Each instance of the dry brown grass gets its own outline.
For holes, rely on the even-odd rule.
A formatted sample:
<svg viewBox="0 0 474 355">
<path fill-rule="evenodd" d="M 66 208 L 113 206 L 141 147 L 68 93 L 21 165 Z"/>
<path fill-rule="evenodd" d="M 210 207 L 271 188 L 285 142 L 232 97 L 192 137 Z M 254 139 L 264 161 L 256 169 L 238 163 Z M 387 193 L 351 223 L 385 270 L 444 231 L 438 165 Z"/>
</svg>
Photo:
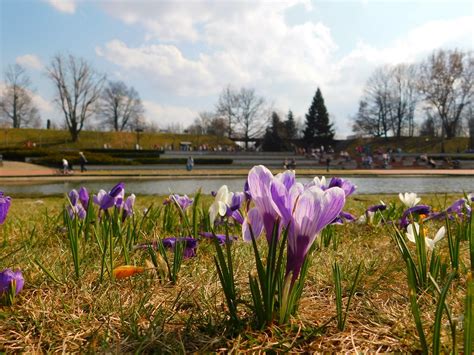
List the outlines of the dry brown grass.
<svg viewBox="0 0 474 355">
<path fill-rule="evenodd" d="M 213 262 L 214 248 L 206 240 L 201 243 L 197 257 L 185 261 L 176 285 L 160 281 L 150 272 L 124 280 L 98 282 L 98 258 L 88 258 L 86 272 L 78 282 L 74 281 L 71 263 L 66 241 L 59 222 L 53 221 L 62 208 L 63 199 L 45 198 L 40 202 L 30 199 L 15 199 L 9 219 L 0 232 L 0 268 L 19 267 L 23 270 L 26 281 L 25 288 L 12 307 L 0 307 L 0 351 L 34 353 L 57 352 L 161 352 L 166 353 L 189 352 L 306 352 L 416 352 L 420 350 L 416 331 L 409 305 L 404 265 L 389 235 L 391 229 L 381 226 L 349 225 L 337 226 L 337 232 L 341 239 L 337 249 L 325 248 L 315 251 L 298 315 L 286 326 L 273 325 L 262 331 L 252 329 L 250 312 L 242 304 L 238 313 L 246 321 L 240 330 L 232 328 L 226 317 L 226 307 Z M 336 309 L 331 267 L 337 259 L 343 272 L 346 291 L 359 262 L 363 263 L 363 274 L 350 308 L 345 331 L 339 331 L 335 321 Z M 251 246 L 238 241 L 234 246 L 237 283 L 243 299 L 248 299 L 247 276 L 253 264 Z M 448 301 L 455 317 L 463 313 L 464 281 L 463 274 L 453 284 Z M 426 330 L 432 325 L 436 305 L 431 295 L 423 294 L 420 298 Z M 362 201 L 350 200 L 347 209 L 358 214 L 371 202 L 378 201 L 378 197 L 362 196 Z M 53 282 L 34 262 L 36 257 L 59 278 L 60 284 Z M 442 341 L 445 352 L 450 350 L 449 330 L 443 318 Z M 138 197 L 139 208 L 148 206 L 154 197 Z M 146 253 L 136 252 L 132 260 L 141 265 L 146 257 Z M 463 260 L 467 264 L 467 249 L 463 246 Z M 152 236 L 144 235 L 144 240 Z"/>
</svg>

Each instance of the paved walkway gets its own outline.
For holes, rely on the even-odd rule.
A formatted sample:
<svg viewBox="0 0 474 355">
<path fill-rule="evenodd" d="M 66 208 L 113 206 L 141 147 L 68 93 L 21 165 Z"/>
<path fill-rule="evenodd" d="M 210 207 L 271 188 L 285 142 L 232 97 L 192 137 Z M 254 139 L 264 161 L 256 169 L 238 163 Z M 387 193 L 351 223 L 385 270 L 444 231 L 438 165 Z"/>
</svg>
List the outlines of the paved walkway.
<svg viewBox="0 0 474 355">
<path fill-rule="evenodd" d="M 183 168 L 160 170 L 141 170 L 136 167 L 132 167 L 128 170 L 96 170 L 83 173 L 76 171 L 69 175 L 64 175 L 58 170 L 28 163 L 3 161 L 3 166 L 0 166 L 0 181 L 5 182 L 36 180 L 94 180 L 120 177 L 152 179 L 163 178 L 189 178 L 199 176 L 205 177 L 212 176 L 246 176 L 248 173 L 248 169 L 227 169 L 223 166 L 220 170 L 201 168 L 188 172 Z M 472 176 L 474 180 L 474 169 L 387 169 L 389 170 L 382 169 L 332 170 L 328 173 L 325 169 L 304 169 L 300 168 L 296 170 L 299 176 L 334 175 L 368 175 L 372 176 L 377 175 L 441 175 Z M 282 170 L 280 169 L 273 169 L 274 174 Z"/>
</svg>

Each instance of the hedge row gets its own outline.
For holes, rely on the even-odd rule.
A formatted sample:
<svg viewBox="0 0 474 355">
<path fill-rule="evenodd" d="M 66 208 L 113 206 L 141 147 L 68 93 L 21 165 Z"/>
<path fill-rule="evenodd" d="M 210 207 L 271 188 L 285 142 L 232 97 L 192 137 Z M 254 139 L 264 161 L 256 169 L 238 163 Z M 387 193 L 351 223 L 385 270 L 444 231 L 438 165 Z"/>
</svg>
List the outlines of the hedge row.
<svg viewBox="0 0 474 355">
<path fill-rule="evenodd" d="M 114 157 L 125 158 L 133 158 L 137 157 L 146 158 L 158 158 L 164 152 L 160 150 L 139 150 L 117 149 L 87 149 L 85 154 L 93 153 L 94 154 L 96 153 L 109 155 Z"/>
<path fill-rule="evenodd" d="M 118 154 L 120 150 L 113 150 L 113 154 L 109 154 L 111 150 L 86 150 L 85 154 L 89 164 L 96 165 L 129 165 L 152 164 L 186 164 L 187 158 L 160 158 L 157 151 L 145 151 L 145 154 L 140 154 L 141 151 L 135 151 L 131 150 L 127 151 L 123 154 Z M 17 161 L 25 161 L 26 158 L 31 158 L 32 163 L 56 167 L 62 165 L 62 159 L 66 159 L 72 164 L 77 166 L 80 162 L 78 152 L 70 151 L 61 152 L 42 149 L 12 149 L 1 152 L 4 160 Z M 232 164 L 233 159 L 205 158 L 194 158 L 195 165 L 211 165 Z"/>
<path fill-rule="evenodd" d="M 10 149 L 6 150 L 0 150 L 0 155 L 1 153 L 4 160 L 17 161 L 25 161 L 26 156 L 27 157 L 41 157 L 46 156 L 52 153 L 53 152 L 45 149 Z"/>
<path fill-rule="evenodd" d="M 187 160 L 184 158 L 172 158 L 168 159 L 158 158 L 146 158 L 122 159 L 101 154 L 92 154 L 87 156 L 88 164 L 95 165 L 149 165 L 158 164 L 163 165 L 167 164 L 172 165 L 185 165 Z M 42 165 L 52 166 L 56 167 L 62 165 L 62 159 L 64 158 L 74 165 L 81 164 L 77 156 L 72 154 L 54 154 L 43 157 L 33 158 L 32 162 Z M 232 164 L 233 160 L 229 159 L 196 158 L 194 161 L 196 165 L 215 165 Z"/>
</svg>

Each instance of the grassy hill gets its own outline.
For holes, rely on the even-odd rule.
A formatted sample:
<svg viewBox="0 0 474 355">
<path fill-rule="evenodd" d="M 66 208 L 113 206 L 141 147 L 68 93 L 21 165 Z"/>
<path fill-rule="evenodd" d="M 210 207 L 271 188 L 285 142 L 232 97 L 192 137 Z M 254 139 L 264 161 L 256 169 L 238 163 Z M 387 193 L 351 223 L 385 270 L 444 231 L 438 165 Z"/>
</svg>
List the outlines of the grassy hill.
<svg viewBox="0 0 474 355">
<path fill-rule="evenodd" d="M 11 148 L 25 148 L 28 142 L 34 142 L 37 147 L 62 151 L 66 150 L 103 148 L 105 143 L 114 149 L 134 149 L 137 141 L 137 134 L 133 132 L 112 132 L 82 131 L 78 142 L 72 143 L 68 131 L 60 130 L 30 129 L 8 129 L 2 128 L 0 132 L 0 149 Z M 345 150 L 353 153 L 356 147 L 368 145 L 372 151 L 379 149 L 385 151 L 390 148 L 394 149 L 401 148 L 404 153 L 441 153 L 443 144 L 446 153 L 464 152 L 469 147 L 469 138 L 461 137 L 450 139 L 445 139 L 429 137 L 403 137 L 399 138 L 389 137 L 388 139 L 380 138 L 362 138 L 340 141 L 335 144 L 336 151 Z M 205 144 L 211 147 L 233 145 L 232 141 L 226 138 L 206 135 L 197 135 L 141 132 L 139 139 L 143 149 L 155 149 L 159 147 L 173 145 L 177 150 L 181 141 L 191 142 L 194 147 Z"/>
<path fill-rule="evenodd" d="M 336 150 L 346 150 L 350 153 L 354 152 L 357 146 L 369 146 L 371 151 L 373 152 L 378 149 L 385 151 L 391 148 L 395 151 L 397 148 L 401 148 L 402 152 L 407 153 L 419 153 L 423 152 L 428 153 L 442 153 L 442 145 L 444 145 L 444 151 L 447 153 L 461 153 L 465 151 L 469 148 L 469 138 L 465 137 L 460 137 L 449 139 L 443 139 L 436 137 L 401 137 L 399 138 L 393 137 L 386 138 L 361 138 L 343 141 L 339 141 L 336 145 Z"/>
<path fill-rule="evenodd" d="M 115 149 L 134 149 L 137 142 L 137 133 L 133 132 L 109 132 L 87 131 L 81 132 L 78 142 L 72 143 L 70 137 L 69 132 L 64 130 L 24 129 L 6 129 L 0 129 L 0 148 L 23 148 L 27 146 L 28 142 L 35 143 L 37 147 L 62 150 L 67 149 L 103 148 L 105 143 Z M 193 146 L 197 146 L 205 144 L 211 147 L 227 145 L 233 145 L 234 143 L 226 138 L 206 135 L 196 135 L 142 132 L 139 135 L 140 146 L 144 149 L 154 149 L 161 146 L 172 145 L 177 149 L 181 141 L 191 142 Z"/>
</svg>

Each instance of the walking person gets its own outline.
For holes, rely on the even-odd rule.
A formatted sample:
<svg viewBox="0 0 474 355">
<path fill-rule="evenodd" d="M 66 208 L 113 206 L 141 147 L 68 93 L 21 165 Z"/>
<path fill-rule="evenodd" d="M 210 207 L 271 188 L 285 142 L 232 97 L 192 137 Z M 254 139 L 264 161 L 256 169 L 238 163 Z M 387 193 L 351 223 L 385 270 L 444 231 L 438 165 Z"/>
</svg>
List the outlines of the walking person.
<svg viewBox="0 0 474 355">
<path fill-rule="evenodd" d="M 328 157 L 326 159 L 326 171 L 329 172 L 330 167 L 331 159 L 332 158 Z"/>
<path fill-rule="evenodd" d="M 186 167 L 187 171 L 191 171 L 192 170 L 194 165 L 194 161 L 192 157 L 190 156 L 189 156 L 186 163 Z"/>
<path fill-rule="evenodd" d="M 85 166 L 86 163 L 88 162 L 84 154 L 82 153 L 84 152 L 79 152 L 80 157 L 80 161 L 81 173 L 88 170 L 87 169 Z"/>
<path fill-rule="evenodd" d="M 62 159 L 63 173 L 64 175 L 68 174 L 69 169 L 69 165 L 68 161 L 64 158 Z"/>
</svg>

